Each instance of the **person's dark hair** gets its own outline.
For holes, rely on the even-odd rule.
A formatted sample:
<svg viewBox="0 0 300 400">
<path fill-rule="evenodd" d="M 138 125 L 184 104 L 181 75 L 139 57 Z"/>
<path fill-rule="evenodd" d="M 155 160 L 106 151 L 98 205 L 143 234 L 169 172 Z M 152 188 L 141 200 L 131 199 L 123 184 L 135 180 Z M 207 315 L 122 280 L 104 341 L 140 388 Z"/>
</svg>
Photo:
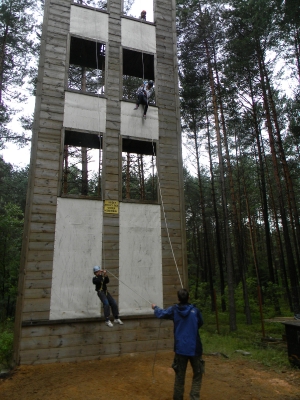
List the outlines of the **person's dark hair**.
<svg viewBox="0 0 300 400">
<path fill-rule="evenodd" d="M 187 304 L 189 299 L 189 292 L 185 289 L 180 289 L 177 293 L 178 299 L 181 304 Z"/>
</svg>

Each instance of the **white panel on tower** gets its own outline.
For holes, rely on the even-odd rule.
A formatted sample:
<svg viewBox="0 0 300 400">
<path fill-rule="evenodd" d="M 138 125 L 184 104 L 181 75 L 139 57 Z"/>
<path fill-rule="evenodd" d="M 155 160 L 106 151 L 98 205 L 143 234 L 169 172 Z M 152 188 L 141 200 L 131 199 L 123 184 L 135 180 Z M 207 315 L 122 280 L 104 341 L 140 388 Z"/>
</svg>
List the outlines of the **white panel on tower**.
<svg viewBox="0 0 300 400">
<path fill-rule="evenodd" d="M 150 303 L 154 303 L 163 307 L 162 266 L 161 220 L 160 205 L 120 203 L 120 239 L 119 262 L 119 307 L 121 315 L 148 314 L 153 314 Z"/>
<path fill-rule="evenodd" d="M 87 38 L 95 39 L 105 43 L 109 42 L 108 41 L 108 14 L 95 11 L 72 5 L 71 8 L 70 31 L 71 34 L 75 34 Z"/>
<path fill-rule="evenodd" d="M 104 133 L 106 129 L 106 99 L 94 96 L 90 96 L 77 93 L 69 92 L 65 93 L 64 117 L 63 126 L 66 128 L 70 128 L 87 131 L 100 132 Z"/>
<path fill-rule="evenodd" d="M 103 201 L 100 201 L 57 198 L 57 209 L 55 235 L 53 269 L 50 308 L 50 319 L 62 319 L 75 318 L 100 317 L 100 301 L 96 293 L 95 288 L 92 282 L 93 274 L 93 266 L 97 265 L 101 262 L 102 252 Z"/>
<path fill-rule="evenodd" d="M 143 51 L 149 53 L 156 53 L 156 35 L 155 26 L 149 24 L 141 23 L 129 19 L 123 18 L 122 17 L 121 22 L 122 35 L 121 33 L 122 46 L 137 50 Z"/>
<path fill-rule="evenodd" d="M 143 114 L 144 106 L 140 105 L 138 109 L 134 110 L 135 105 L 132 103 L 122 101 L 121 104 L 121 135 L 134 137 L 142 139 L 149 139 L 158 140 L 159 138 L 158 108 L 149 106 L 147 113 L 147 119 L 143 119 Z"/>
</svg>

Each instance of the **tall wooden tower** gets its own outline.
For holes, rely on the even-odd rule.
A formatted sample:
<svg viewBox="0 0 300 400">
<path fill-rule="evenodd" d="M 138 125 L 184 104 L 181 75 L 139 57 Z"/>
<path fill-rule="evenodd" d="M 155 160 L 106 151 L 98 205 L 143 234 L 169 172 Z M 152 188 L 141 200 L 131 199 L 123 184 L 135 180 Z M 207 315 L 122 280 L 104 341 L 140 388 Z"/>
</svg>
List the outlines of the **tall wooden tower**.
<svg viewBox="0 0 300 400">
<path fill-rule="evenodd" d="M 172 324 L 165 320 L 159 330 L 149 303 L 153 302 L 163 307 L 176 303 L 176 291 L 187 284 L 180 121 L 176 51 L 175 0 L 155 0 L 153 23 L 125 15 L 122 0 L 88 1 L 52 0 L 46 0 L 41 46 L 26 216 L 19 285 L 15 333 L 15 363 L 22 364 L 85 360 L 136 352 L 152 352 L 158 343 L 158 349 L 171 349 L 173 340 Z M 109 290 L 118 303 L 124 326 L 105 327 L 99 300 L 92 284 L 93 265 L 102 265 L 108 272 L 110 279 Z M 155 90 L 145 120 L 142 109 L 134 110 L 136 89 L 145 80 L 153 80 Z"/>
</svg>

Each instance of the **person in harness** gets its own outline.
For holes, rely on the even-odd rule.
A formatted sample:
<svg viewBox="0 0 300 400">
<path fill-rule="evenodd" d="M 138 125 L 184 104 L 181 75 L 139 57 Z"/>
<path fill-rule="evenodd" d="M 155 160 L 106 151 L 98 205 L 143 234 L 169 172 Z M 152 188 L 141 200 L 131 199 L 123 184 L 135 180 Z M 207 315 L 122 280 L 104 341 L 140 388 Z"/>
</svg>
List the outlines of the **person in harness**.
<svg viewBox="0 0 300 400">
<path fill-rule="evenodd" d="M 106 322 L 105 322 L 108 327 L 113 327 L 113 323 L 109 320 L 110 314 L 110 307 L 114 318 L 114 323 L 117 324 L 123 325 L 123 322 L 120 320 L 119 315 L 118 307 L 116 302 L 110 294 L 107 289 L 107 285 L 109 281 L 106 270 L 101 269 L 103 268 L 99 266 L 94 266 L 93 269 L 94 274 L 93 281 L 97 294 L 103 305 Z"/>
<path fill-rule="evenodd" d="M 143 116 L 145 120 L 148 108 L 149 99 L 151 96 L 153 92 L 153 84 L 154 84 L 152 80 L 149 80 L 146 84 L 146 82 L 141 85 L 136 92 L 137 98 L 136 106 L 134 110 L 138 109 L 140 104 L 144 105 L 144 114 Z"/>
<path fill-rule="evenodd" d="M 200 310 L 193 305 L 189 303 L 189 292 L 185 289 L 180 289 L 177 293 L 179 303 L 166 309 L 162 309 L 152 303 L 152 307 L 154 314 L 157 318 L 169 319 L 173 321 L 174 325 L 174 346 L 175 356 L 172 366 L 175 372 L 175 378 L 173 400 L 183 400 L 186 369 L 189 360 L 193 370 L 193 376 L 192 385 L 190 393 L 190 400 L 200 400 L 200 392 L 202 380 L 202 376 L 204 372 L 204 362 L 202 359 L 202 345 L 199 333 L 199 329 L 203 324 L 203 319 Z"/>
</svg>

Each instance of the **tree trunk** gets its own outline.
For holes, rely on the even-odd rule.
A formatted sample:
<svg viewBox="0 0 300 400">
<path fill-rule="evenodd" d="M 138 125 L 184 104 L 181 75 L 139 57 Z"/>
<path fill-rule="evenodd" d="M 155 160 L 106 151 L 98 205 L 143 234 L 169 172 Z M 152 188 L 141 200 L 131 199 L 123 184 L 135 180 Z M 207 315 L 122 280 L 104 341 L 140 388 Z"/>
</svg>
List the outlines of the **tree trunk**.
<svg viewBox="0 0 300 400">
<path fill-rule="evenodd" d="M 207 261 L 208 262 L 204 264 L 207 265 L 208 274 L 211 300 L 211 308 L 214 312 L 214 290 L 212 272 L 212 266 L 211 261 L 209 241 L 208 234 L 208 229 L 206 217 L 205 205 L 203 193 L 201 180 L 200 163 L 200 159 L 198 145 L 196 129 L 194 127 L 194 139 L 196 156 L 197 170 L 198 185 L 199 191 L 200 207 L 201 211 L 203 228 L 204 240 L 205 245 L 204 246 Z M 195 127 L 195 121 L 193 126 Z"/>
<path fill-rule="evenodd" d="M 212 68 L 211 63 L 211 58 L 208 44 L 206 38 L 204 41 L 207 59 L 207 63 L 209 75 L 209 79 L 211 90 L 212 100 L 214 111 L 215 128 L 217 136 L 219 162 L 222 197 L 222 203 L 223 209 L 225 230 L 226 250 L 227 281 L 228 285 L 229 309 L 229 320 L 230 330 L 233 331 L 237 329 L 236 322 L 236 311 L 234 293 L 233 270 L 233 263 L 231 249 L 230 235 L 229 224 L 229 220 L 227 206 L 227 200 L 225 182 L 225 177 L 223 165 L 222 145 L 221 140 L 219 121 L 218 113 L 217 100 L 215 91 L 215 87 Z"/>
<path fill-rule="evenodd" d="M 86 146 L 81 148 L 82 167 L 82 177 L 81 194 L 87 196 L 88 194 L 88 155 Z"/>
<path fill-rule="evenodd" d="M 130 164 L 131 160 L 130 157 L 130 153 L 127 152 L 127 156 L 126 171 L 126 199 L 130 199 Z"/>
<path fill-rule="evenodd" d="M 224 312 L 226 311 L 225 292 L 224 266 L 223 263 L 223 256 L 221 240 L 221 236 L 222 228 L 219 219 L 216 200 L 215 189 L 214 176 L 213 169 L 212 156 L 210 135 L 207 108 L 207 103 L 206 106 L 206 121 L 207 127 L 208 149 L 210 167 L 211 187 L 212 200 L 214 212 L 216 229 L 215 230 L 216 239 L 217 255 L 220 277 L 221 304 L 222 310 Z"/>
<path fill-rule="evenodd" d="M 142 155 L 138 155 L 138 166 L 139 176 L 140 192 L 140 196 L 141 200 L 144 200 L 145 198 L 145 191 L 144 174 L 144 168 L 143 159 L 143 155 L 141 154 Z"/>
<path fill-rule="evenodd" d="M 213 51 L 215 72 L 217 81 L 218 96 L 222 126 L 223 134 L 223 139 L 226 156 L 225 158 L 229 177 L 231 200 L 231 205 L 233 221 L 233 229 L 236 246 L 236 250 L 238 266 L 240 271 L 243 290 L 244 304 L 245 308 L 246 322 L 248 324 L 252 324 L 251 313 L 249 302 L 249 298 L 248 293 L 246 279 L 246 267 L 245 263 L 241 227 L 240 222 L 238 216 L 236 196 L 234 186 L 232 170 L 230 160 L 230 156 L 227 137 L 227 132 L 224 114 L 223 109 L 223 103 L 220 90 L 221 86 L 218 73 L 215 50 Z"/>
<path fill-rule="evenodd" d="M 64 178 L 63 179 L 63 193 L 66 194 L 68 193 L 68 156 L 69 158 L 68 149 L 68 145 L 64 145 L 64 159 L 63 174 Z"/>
<path fill-rule="evenodd" d="M 270 112 L 267 93 L 265 82 L 265 78 L 263 64 L 263 59 L 260 48 L 260 44 L 258 41 L 257 48 L 257 52 L 258 64 L 260 73 L 261 81 L 261 85 L 263 96 L 264 110 L 265 108 L 267 126 L 271 151 L 274 170 L 275 179 L 277 187 L 279 204 L 282 226 L 285 242 L 286 253 L 289 271 L 290 279 L 292 283 L 292 294 L 293 308 L 295 313 L 298 313 L 300 310 L 299 303 L 298 290 L 296 285 L 298 281 L 296 271 L 296 267 L 293 254 L 288 227 L 283 196 L 283 192 L 279 173 L 279 169 L 276 151 L 275 147 L 275 143 L 272 130 L 272 125 Z"/>
<path fill-rule="evenodd" d="M 268 207 L 267 198 L 266 182 L 265 181 L 264 166 L 261 145 L 260 139 L 261 133 L 259 129 L 259 125 L 257 119 L 257 113 L 252 84 L 249 72 L 249 80 L 248 78 L 251 97 L 252 110 L 253 114 L 254 124 L 254 132 L 258 154 L 259 165 L 260 183 L 262 202 L 262 208 L 264 224 L 265 232 L 265 239 L 267 255 L 267 259 L 269 274 L 269 278 L 271 282 L 275 283 L 275 279 L 273 265 L 271 247 L 270 228 Z"/>
<path fill-rule="evenodd" d="M 287 276 L 287 272 L 285 260 L 284 255 L 283 245 L 282 243 L 280 231 L 278 218 L 276 208 L 274 196 L 271 181 L 270 175 L 268 171 L 268 166 L 266 160 L 265 161 L 266 169 L 270 194 L 270 198 L 273 210 L 274 219 L 275 221 L 276 233 L 275 237 L 276 239 L 276 248 L 277 252 L 279 255 L 280 264 L 280 268 L 282 273 L 288 300 L 289 302 L 291 312 L 293 308 L 292 303 L 292 297 L 290 291 L 289 284 Z M 274 259 L 276 258 L 274 255 Z"/>
<path fill-rule="evenodd" d="M 295 53 L 298 76 L 298 80 L 300 84 L 300 44 L 299 29 L 295 29 L 294 38 Z"/>
<path fill-rule="evenodd" d="M 4 66 L 6 51 L 6 44 L 8 32 L 9 25 L 7 24 L 6 24 L 3 35 L 3 41 L 0 56 L 0 107 L 2 104 L 2 98 L 3 84 Z"/>
<path fill-rule="evenodd" d="M 276 137 L 277 137 L 276 144 L 279 150 L 280 158 L 284 173 L 285 179 L 287 197 L 287 201 L 290 218 L 290 222 L 292 226 L 292 236 L 294 239 L 294 246 L 297 262 L 298 270 L 298 274 L 300 274 L 300 264 L 299 253 L 298 249 L 300 248 L 300 232 L 299 215 L 295 197 L 294 187 L 289 168 L 285 155 L 285 152 L 283 147 L 279 124 L 278 122 L 277 113 L 274 101 L 271 87 L 268 74 L 266 68 L 264 64 L 264 60 L 262 60 L 263 67 L 265 72 L 266 82 L 267 87 L 269 100 L 271 106 L 273 121 L 274 121 Z M 297 277 L 297 270 L 295 270 L 295 277 Z M 295 234 L 295 230 L 293 225 L 295 225 L 296 231 L 296 236 Z M 299 312 L 300 310 L 300 304 L 298 304 Z M 296 297 L 299 298 L 299 292 Z"/>
</svg>

